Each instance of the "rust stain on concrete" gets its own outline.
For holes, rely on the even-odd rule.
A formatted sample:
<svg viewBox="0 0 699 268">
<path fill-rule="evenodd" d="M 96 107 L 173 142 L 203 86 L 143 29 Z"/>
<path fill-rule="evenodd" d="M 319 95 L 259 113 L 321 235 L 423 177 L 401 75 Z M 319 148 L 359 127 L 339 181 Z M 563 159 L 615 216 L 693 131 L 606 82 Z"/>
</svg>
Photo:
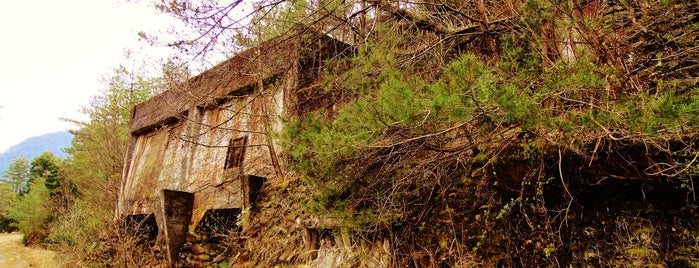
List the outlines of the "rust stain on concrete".
<svg viewBox="0 0 699 268">
<path fill-rule="evenodd" d="M 130 136 L 118 204 L 118 212 L 121 217 L 154 214 L 158 227 L 160 241 L 167 246 L 172 261 L 177 257 L 178 244 L 184 241 L 183 235 L 193 232 L 208 210 L 237 208 L 244 209 L 252 202 L 251 190 L 267 180 L 275 180 L 278 175 L 273 162 L 275 157 L 281 170 L 286 170 L 286 162 L 277 141 L 267 136 L 270 131 L 280 131 L 284 128 L 282 118 L 303 113 L 298 102 L 310 90 L 323 90 L 310 87 L 317 79 L 317 71 L 325 60 L 350 53 L 348 46 L 324 35 L 299 33 L 291 37 L 272 39 L 255 48 L 247 50 L 176 87 L 135 106 L 129 126 Z M 183 221 L 187 221 L 185 233 L 179 231 Z M 243 139 L 244 146 L 236 145 Z"/>
</svg>

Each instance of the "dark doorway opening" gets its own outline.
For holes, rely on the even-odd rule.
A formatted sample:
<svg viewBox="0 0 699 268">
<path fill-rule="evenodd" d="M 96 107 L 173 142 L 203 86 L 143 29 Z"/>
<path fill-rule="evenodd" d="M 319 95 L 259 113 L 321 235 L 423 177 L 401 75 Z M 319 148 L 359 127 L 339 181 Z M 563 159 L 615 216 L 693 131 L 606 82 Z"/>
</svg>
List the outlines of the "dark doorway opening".
<svg viewBox="0 0 699 268">
<path fill-rule="evenodd" d="M 238 224 L 239 217 L 242 211 L 240 208 L 227 208 L 225 209 L 213 209 L 207 210 L 199 224 L 194 231 L 197 233 L 212 236 L 229 234 L 233 232 L 240 232 L 241 228 Z"/>
<path fill-rule="evenodd" d="M 166 243 L 171 263 L 175 261 L 183 244 L 185 243 L 189 225 L 191 219 L 194 197 L 193 193 L 169 190 L 163 190 L 162 207 L 165 223 Z"/>
<path fill-rule="evenodd" d="M 142 214 L 130 215 L 126 216 L 124 224 L 126 229 L 130 234 L 152 240 L 156 240 L 159 231 L 155 217 L 153 213 L 148 214 Z"/>
<path fill-rule="evenodd" d="M 244 206 L 248 207 L 255 202 L 259 192 L 263 185 L 267 180 L 267 178 L 250 175 L 247 177 L 247 181 L 245 182 L 244 195 L 245 193 L 244 200 Z"/>
</svg>

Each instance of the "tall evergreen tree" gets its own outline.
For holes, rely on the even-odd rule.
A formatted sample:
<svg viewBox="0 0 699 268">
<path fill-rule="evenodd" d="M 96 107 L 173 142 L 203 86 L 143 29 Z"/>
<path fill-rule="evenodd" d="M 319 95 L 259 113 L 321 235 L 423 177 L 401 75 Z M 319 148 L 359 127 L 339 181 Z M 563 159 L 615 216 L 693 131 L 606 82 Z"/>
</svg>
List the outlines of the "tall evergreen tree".
<svg viewBox="0 0 699 268">
<path fill-rule="evenodd" d="M 61 160 L 52 153 L 47 151 L 38 156 L 31 161 L 29 171 L 29 176 L 31 181 L 37 178 L 45 178 L 46 187 L 51 191 L 58 189 L 61 185 L 61 180 L 59 166 Z"/>
<path fill-rule="evenodd" d="M 136 105 L 159 91 L 162 85 L 160 79 L 148 78 L 124 67 L 120 66 L 114 70 L 114 74 L 104 80 L 108 87 L 99 95 L 94 97 L 90 106 L 83 108 L 83 112 L 89 117 L 89 122 L 75 122 L 80 125 L 80 129 L 73 132 L 75 136 L 71 147 L 66 150 L 71 156 L 67 164 L 67 171 L 72 181 L 76 184 L 79 191 L 87 197 L 112 206 L 116 198 L 128 135 L 128 125 L 131 109 Z"/>
<path fill-rule="evenodd" d="M 50 201 L 50 192 L 46 187 L 44 178 L 40 177 L 28 184 L 31 191 L 24 194 L 6 210 L 4 211 L 3 216 L 14 221 L 11 225 L 15 227 L 24 234 L 26 242 L 35 243 L 42 241 L 46 237 L 48 227 L 52 219 L 55 215 L 53 207 Z"/>
<path fill-rule="evenodd" d="M 13 160 L 5 172 L 3 176 L 4 182 L 10 185 L 13 192 L 20 195 L 27 191 L 27 185 L 29 178 L 29 160 L 25 157 L 21 156 Z"/>
<path fill-rule="evenodd" d="M 13 223 L 17 223 L 14 220 L 5 216 L 5 212 L 14 205 L 17 200 L 17 194 L 13 190 L 11 185 L 7 183 L 0 183 L 0 232 L 10 232 L 15 230 L 15 227 L 12 226 Z"/>
</svg>

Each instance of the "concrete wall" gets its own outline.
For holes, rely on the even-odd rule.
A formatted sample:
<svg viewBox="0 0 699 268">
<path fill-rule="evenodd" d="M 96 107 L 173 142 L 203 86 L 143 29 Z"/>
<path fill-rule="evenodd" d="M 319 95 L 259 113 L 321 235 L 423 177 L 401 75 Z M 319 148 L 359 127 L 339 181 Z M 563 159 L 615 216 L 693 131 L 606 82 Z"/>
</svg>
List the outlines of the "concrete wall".
<svg viewBox="0 0 699 268">
<path fill-rule="evenodd" d="M 195 193 L 192 221 L 192 231 L 207 209 L 236 208 L 243 208 L 245 204 L 243 187 L 248 176 L 271 178 L 276 176 L 268 144 L 267 130 L 277 131 L 281 130 L 281 116 L 284 112 L 283 106 L 284 93 L 289 91 L 281 86 L 269 85 L 264 92 L 234 98 L 217 106 L 208 108 L 196 107 L 190 109 L 185 120 L 148 132 L 134 136 L 134 148 L 121 195 L 122 215 L 157 213 L 162 189 Z M 242 168 L 224 169 L 230 140 L 239 137 L 247 137 L 247 142 Z M 279 144 L 274 144 L 278 158 L 282 158 Z"/>
<path fill-rule="evenodd" d="M 161 241 L 167 246 L 169 255 L 174 259 L 177 255 L 177 247 L 188 233 L 193 233 L 208 209 L 243 209 L 251 205 L 252 193 L 260 188 L 262 182 L 281 176 L 288 168 L 279 143 L 267 133 L 283 131 L 282 118 L 300 114 L 312 106 L 298 105 L 300 92 L 316 81 L 323 61 L 347 52 L 347 46 L 339 43 L 324 35 L 312 35 L 310 39 L 304 34 L 289 38 L 279 38 L 268 41 L 253 49 L 248 50 L 170 90 L 135 106 L 129 126 L 130 136 L 117 209 L 118 217 L 153 214 L 156 220 Z M 231 140 L 242 137 L 246 140 L 242 165 L 227 168 Z M 185 219 L 172 214 L 173 198 L 167 197 L 165 193 L 176 193 L 191 197 L 191 208 L 186 207 Z"/>
</svg>

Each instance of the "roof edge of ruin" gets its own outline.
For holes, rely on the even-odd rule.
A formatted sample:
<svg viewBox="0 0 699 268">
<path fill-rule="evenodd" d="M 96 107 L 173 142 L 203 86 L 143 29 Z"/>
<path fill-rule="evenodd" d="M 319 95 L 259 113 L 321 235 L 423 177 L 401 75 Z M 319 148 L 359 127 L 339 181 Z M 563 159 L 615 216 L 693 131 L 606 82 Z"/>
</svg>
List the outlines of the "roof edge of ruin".
<svg viewBox="0 0 699 268">
<path fill-rule="evenodd" d="M 344 48 L 351 46 L 320 32 L 306 28 L 297 27 L 288 34 L 269 39 L 256 46 L 240 52 L 234 56 L 191 78 L 174 88 L 163 92 L 135 106 L 132 110 L 131 119 L 129 123 L 129 131 L 132 135 L 147 132 L 159 126 L 179 120 L 192 107 L 207 107 L 211 106 L 221 99 L 234 95 L 239 91 L 243 92 L 253 90 L 260 77 L 254 72 L 261 67 L 254 63 L 260 56 L 265 64 L 262 79 L 267 81 L 283 72 L 296 61 L 300 60 L 299 50 L 305 47 L 312 47 L 315 41 L 319 40 L 323 43 L 341 44 Z M 308 42 L 309 46 L 303 46 L 303 42 Z"/>
</svg>

